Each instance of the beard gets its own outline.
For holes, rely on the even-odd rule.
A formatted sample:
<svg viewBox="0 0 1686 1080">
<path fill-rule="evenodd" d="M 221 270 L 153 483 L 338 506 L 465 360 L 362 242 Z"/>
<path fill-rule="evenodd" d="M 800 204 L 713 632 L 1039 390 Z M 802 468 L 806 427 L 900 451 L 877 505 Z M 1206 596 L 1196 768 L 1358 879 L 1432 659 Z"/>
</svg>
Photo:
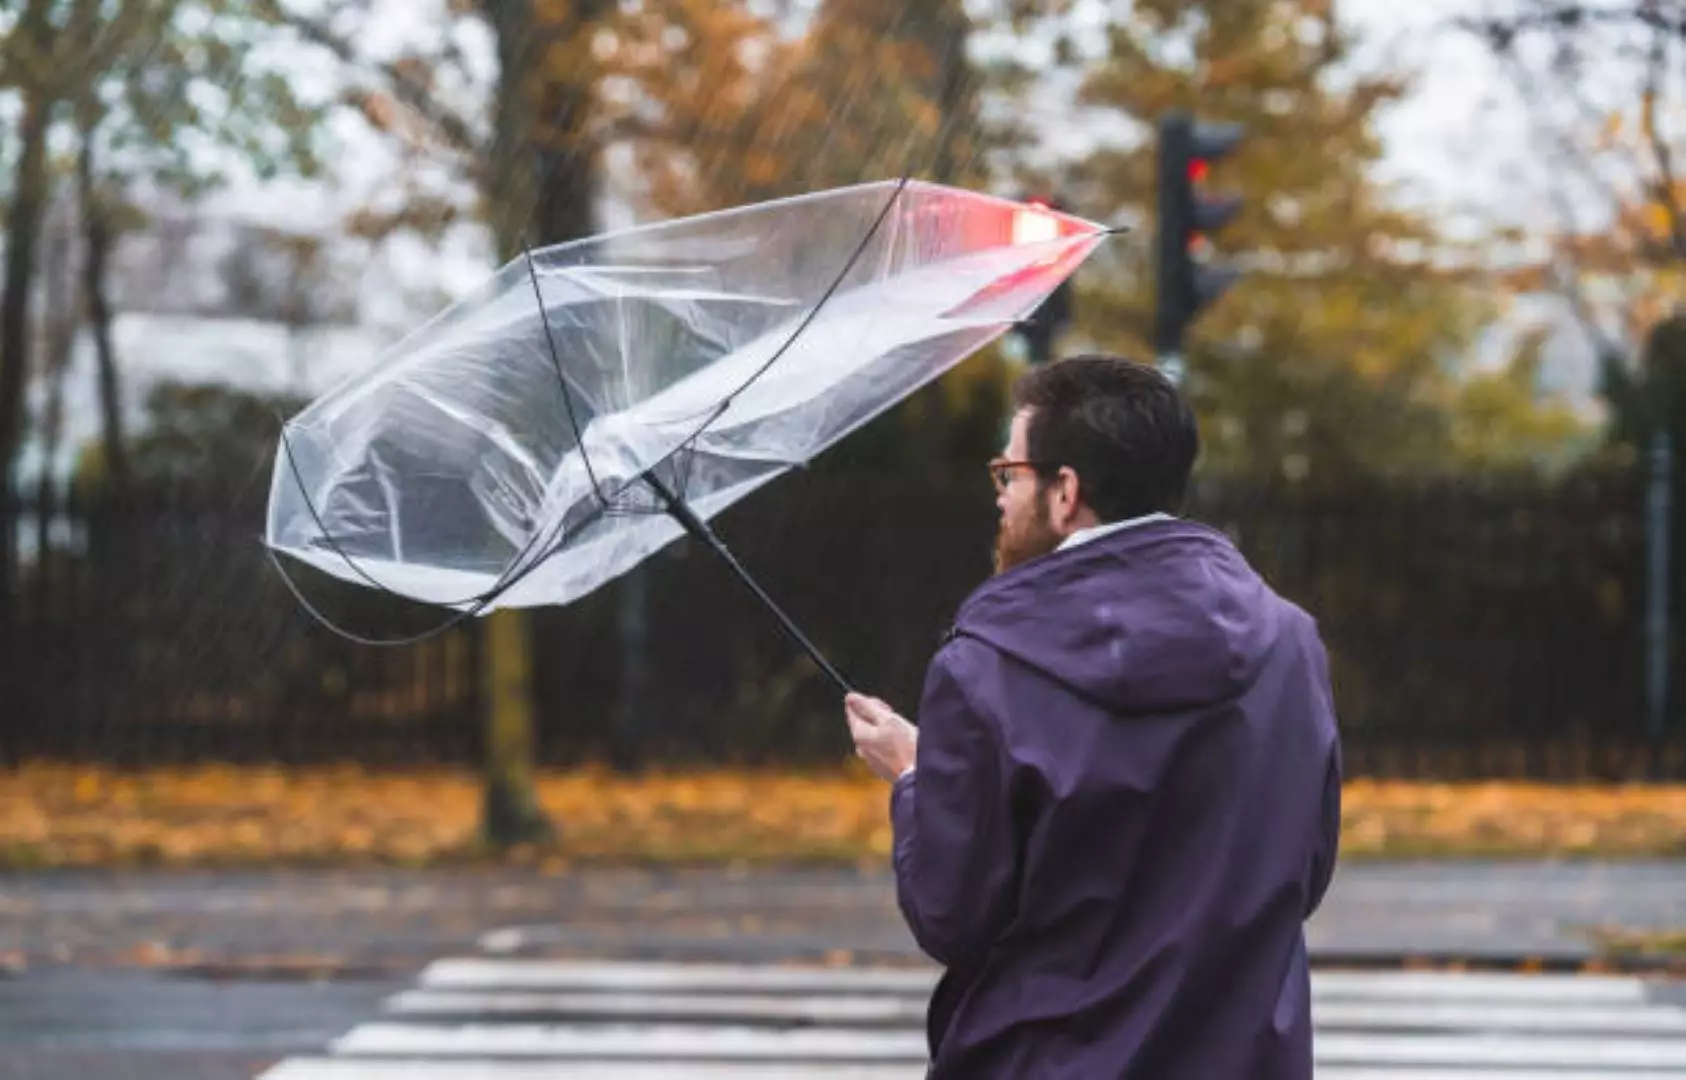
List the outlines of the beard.
<svg viewBox="0 0 1686 1080">
<path fill-rule="evenodd" d="M 1037 498 L 1030 513 L 1023 515 L 1021 520 L 1013 521 L 1003 518 L 998 527 L 994 551 L 995 574 L 1001 574 L 1021 564 L 1052 552 L 1058 547 L 1062 538 L 1053 530 L 1047 504 L 1043 499 Z"/>
</svg>

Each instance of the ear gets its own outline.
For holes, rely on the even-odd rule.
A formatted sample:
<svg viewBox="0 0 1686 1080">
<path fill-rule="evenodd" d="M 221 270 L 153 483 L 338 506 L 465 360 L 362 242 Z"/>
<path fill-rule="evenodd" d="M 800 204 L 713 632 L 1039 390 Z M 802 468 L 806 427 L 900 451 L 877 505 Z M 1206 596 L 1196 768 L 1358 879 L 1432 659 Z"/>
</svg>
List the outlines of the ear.
<svg viewBox="0 0 1686 1080">
<path fill-rule="evenodd" d="M 1081 484 L 1077 473 L 1070 466 L 1062 466 L 1057 474 L 1054 485 L 1054 504 L 1052 508 L 1055 521 L 1063 526 L 1069 523 L 1077 514 L 1081 505 Z"/>
</svg>

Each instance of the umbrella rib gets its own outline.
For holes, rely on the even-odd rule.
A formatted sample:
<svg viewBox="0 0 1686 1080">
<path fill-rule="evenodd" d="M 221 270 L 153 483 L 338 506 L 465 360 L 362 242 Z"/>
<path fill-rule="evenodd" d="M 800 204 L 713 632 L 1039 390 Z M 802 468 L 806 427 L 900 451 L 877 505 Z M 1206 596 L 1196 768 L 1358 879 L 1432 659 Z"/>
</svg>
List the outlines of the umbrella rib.
<svg viewBox="0 0 1686 1080">
<path fill-rule="evenodd" d="M 594 494 L 600 503 L 606 502 L 588 454 L 585 450 L 582 429 L 575 411 L 572 393 L 562 367 L 552 328 L 544 303 L 531 248 L 522 238 L 526 264 L 547 346 L 558 378 L 566 411 L 582 461 Z"/>
<path fill-rule="evenodd" d="M 694 440 L 709 429 L 729 408 L 733 400 L 761 378 L 776 363 L 783 358 L 808 329 L 831 300 L 860 260 L 906 189 L 912 176 L 904 173 L 890 196 L 840 271 L 810 310 L 781 346 L 737 387 L 724 397 L 722 401 L 700 425 L 688 441 Z"/>
<path fill-rule="evenodd" d="M 318 623 L 340 638 L 359 645 L 375 647 L 406 647 L 439 637 L 487 610 L 493 603 L 559 551 L 565 543 L 565 530 L 556 537 L 550 549 L 522 567 L 522 563 L 540 544 L 542 529 L 536 531 L 501 574 L 492 587 L 480 594 L 447 605 L 461 608 L 457 613 L 425 631 L 410 636 L 384 639 L 362 636 L 345 629 L 328 617 L 309 601 L 270 545 L 263 544 L 270 562 L 297 603 Z M 278 416 L 282 450 L 306 507 L 315 523 L 319 533 L 336 555 L 360 578 L 381 593 L 392 596 L 404 595 L 375 578 L 346 551 L 326 525 L 308 491 L 293 453 L 285 419 Z M 577 527 L 582 529 L 605 516 L 610 508 L 608 502 L 600 502 Z"/>
<path fill-rule="evenodd" d="M 682 496 L 655 475 L 656 462 L 640 477 L 658 496 L 668 513 L 688 532 L 709 547 L 777 619 L 787 634 L 809 655 L 842 694 L 853 693 L 850 683 L 754 578 Z M 701 435 L 730 407 L 731 400 L 756 381 L 793 347 L 843 284 L 899 200 L 912 177 L 905 173 L 873 222 L 830 285 L 779 349 L 727 397 L 690 437 L 663 458 L 664 462 Z M 553 364 L 562 383 L 564 400 L 580 454 L 600 504 L 607 505 L 593 471 L 573 405 L 544 306 L 530 247 L 525 256 Z"/>
<path fill-rule="evenodd" d="M 406 637 L 376 638 L 362 636 L 344 628 L 326 615 L 308 599 L 278 557 L 274 548 L 264 544 L 266 556 L 288 590 L 303 610 L 319 624 L 341 639 L 363 646 L 388 648 L 409 647 L 442 636 L 483 613 L 500 597 L 529 575 L 562 548 L 563 538 L 559 537 L 552 549 L 513 573 L 508 569 L 499 577 L 504 579 L 480 596 L 459 602 L 460 609 L 452 616 L 424 631 Z M 403 596 L 368 575 L 351 557 L 334 543 L 336 553 L 378 590 L 388 595 Z M 605 516 L 608 508 L 600 505 L 581 524 L 581 528 Z"/>
<path fill-rule="evenodd" d="M 655 474 L 656 462 L 640 477 L 655 493 L 678 524 L 714 552 L 775 618 L 785 632 L 816 664 L 837 689 L 846 695 L 854 692 L 851 684 L 795 622 L 747 570 L 718 536 L 684 499 Z M 908 185 L 910 176 L 904 175 L 868 230 L 834 280 L 779 349 L 724 400 L 689 438 L 664 457 L 663 462 L 693 443 L 728 409 L 732 400 L 757 380 L 790 350 L 836 293 L 858 262 Z M 552 357 L 560 375 L 560 360 L 551 341 Z M 587 457 L 581 441 L 580 450 L 582 457 Z"/>
</svg>

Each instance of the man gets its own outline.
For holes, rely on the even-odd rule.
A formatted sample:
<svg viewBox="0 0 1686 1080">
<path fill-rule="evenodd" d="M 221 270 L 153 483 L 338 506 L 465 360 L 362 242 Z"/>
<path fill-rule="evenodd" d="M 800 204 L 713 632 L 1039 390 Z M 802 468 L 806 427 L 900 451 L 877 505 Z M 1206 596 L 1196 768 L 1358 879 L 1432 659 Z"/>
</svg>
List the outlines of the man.
<svg viewBox="0 0 1686 1080">
<path fill-rule="evenodd" d="M 1221 533 L 1171 516 L 1182 501 L 1199 444 L 1193 416 L 1174 386 L 1153 367 L 1092 355 L 1038 368 L 1019 382 L 1006 457 L 990 464 L 998 489 L 997 574 L 968 598 L 928 673 L 916 729 L 879 700 L 851 694 L 846 711 L 859 753 L 892 787 L 894 860 L 900 908 L 921 949 L 947 968 L 929 1007 L 930 1077 L 940 1080 L 1306 1080 L 1312 1076 L 1309 974 L 1302 922 L 1318 907 L 1335 865 L 1340 799 L 1339 747 L 1324 652 L 1311 617 L 1272 592 Z"/>
</svg>

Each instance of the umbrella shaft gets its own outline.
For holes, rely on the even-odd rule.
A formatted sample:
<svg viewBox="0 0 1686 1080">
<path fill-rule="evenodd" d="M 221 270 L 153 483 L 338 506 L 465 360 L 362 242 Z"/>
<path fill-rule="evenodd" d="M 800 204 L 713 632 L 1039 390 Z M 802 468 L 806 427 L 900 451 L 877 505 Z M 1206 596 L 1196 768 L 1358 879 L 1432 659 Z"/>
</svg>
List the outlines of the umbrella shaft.
<svg viewBox="0 0 1686 1080">
<path fill-rule="evenodd" d="M 809 655 L 842 694 L 853 693 L 853 687 L 791 618 L 747 571 L 708 525 L 690 506 L 652 472 L 644 475 L 644 479 L 663 501 L 667 511 L 688 532 L 712 549 L 778 620 L 788 635 Z"/>
</svg>

